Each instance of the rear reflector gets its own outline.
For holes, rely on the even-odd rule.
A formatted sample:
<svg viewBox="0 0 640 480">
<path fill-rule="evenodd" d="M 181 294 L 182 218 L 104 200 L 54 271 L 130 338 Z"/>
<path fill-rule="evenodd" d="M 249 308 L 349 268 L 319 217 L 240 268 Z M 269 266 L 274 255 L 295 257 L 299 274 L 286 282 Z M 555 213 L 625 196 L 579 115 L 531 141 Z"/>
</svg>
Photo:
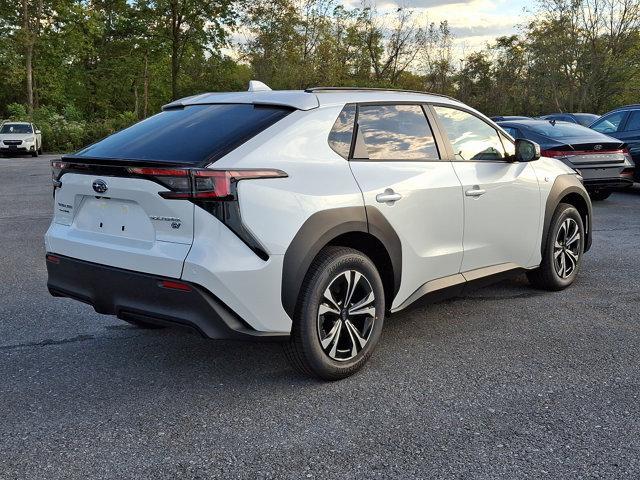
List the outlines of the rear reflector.
<svg viewBox="0 0 640 480">
<path fill-rule="evenodd" d="M 191 291 L 192 289 L 190 285 L 186 283 L 176 281 L 168 280 L 161 280 L 158 285 L 162 288 L 177 290 L 182 291 Z"/>
<path fill-rule="evenodd" d="M 623 170 L 620 175 L 622 176 L 629 177 L 633 177 L 634 175 L 634 170 L 633 168 L 629 168 Z"/>
<path fill-rule="evenodd" d="M 58 264 L 60 263 L 60 258 L 57 256 L 49 254 L 46 255 L 46 260 L 51 263 Z"/>
</svg>

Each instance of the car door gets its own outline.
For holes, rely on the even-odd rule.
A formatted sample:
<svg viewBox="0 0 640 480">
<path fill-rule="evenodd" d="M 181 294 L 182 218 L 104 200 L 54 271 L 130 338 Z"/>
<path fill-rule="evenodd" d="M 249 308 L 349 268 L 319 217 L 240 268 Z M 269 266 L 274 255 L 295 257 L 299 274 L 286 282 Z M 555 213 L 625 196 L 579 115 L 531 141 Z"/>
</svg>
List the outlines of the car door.
<svg viewBox="0 0 640 480">
<path fill-rule="evenodd" d="M 529 267 L 540 242 L 540 211 L 541 207 L 540 190 L 532 163 L 513 162 L 515 147 L 511 141 L 483 119 L 473 112 L 446 105 L 432 105 L 432 109 L 441 129 L 449 140 L 449 151 L 454 169 L 462 184 L 464 195 L 464 232 L 463 239 L 464 251 L 461 272 L 469 272 L 480 269 L 487 269 L 476 272 L 477 276 L 518 267 Z M 474 278 L 471 274 L 464 277 Z"/>
<path fill-rule="evenodd" d="M 362 191 L 365 204 L 369 217 L 375 209 L 383 215 L 398 235 L 402 250 L 402 273 L 400 286 L 391 308 L 401 308 L 428 291 L 425 285 L 431 281 L 454 275 L 458 277 L 462 256 L 463 208 L 461 186 L 450 161 L 442 160 L 438 145 L 443 141 L 433 129 L 422 104 L 357 104 L 355 139 L 350 158 L 351 169 Z"/>
<path fill-rule="evenodd" d="M 637 169 L 640 161 L 640 110 L 631 110 L 629 113 L 624 123 L 616 135 L 617 138 L 627 143 L 629 151 L 633 158 Z"/>
</svg>

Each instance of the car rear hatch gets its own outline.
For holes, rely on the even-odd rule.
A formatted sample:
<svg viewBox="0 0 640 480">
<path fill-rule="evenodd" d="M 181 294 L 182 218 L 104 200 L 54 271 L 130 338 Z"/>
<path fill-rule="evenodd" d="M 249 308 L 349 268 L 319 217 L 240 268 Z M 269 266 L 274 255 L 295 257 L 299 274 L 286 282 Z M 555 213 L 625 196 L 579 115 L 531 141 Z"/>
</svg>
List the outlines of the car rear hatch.
<svg viewBox="0 0 640 480">
<path fill-rule="evenodd" d="M 109 137 L 79 152 L 52 163 L 55 207 L 53 221 L 45 237 L 48 252 L 115 267 L 180 279 L 184 261 L 194 241 L 194 192 L 200 187 L 200 195 L 213 196 L 220 172 L 203 168 L 270 126 L 289 113 L 291 108 L 245 104 L 220 105 L 221 104 L 183 106 L 170 109 Z"/>
<path fill-rule="evenodd" d="M 183 262 L 193 241 L 193 203 L 186 200 L 165 199 L 160 194 L 166 187 L 147 178 L 133 174 L 130 167 L 73 162 L 67 159 L 54 164 L 54 175 L 58 176 L 58 186 L 55 191 L 55 204 L 53 221 L 47 236 L 47 249 L 52 252 L 80 259 L 121 268 L 172 277 L 180 277 Z"/>
</svg>

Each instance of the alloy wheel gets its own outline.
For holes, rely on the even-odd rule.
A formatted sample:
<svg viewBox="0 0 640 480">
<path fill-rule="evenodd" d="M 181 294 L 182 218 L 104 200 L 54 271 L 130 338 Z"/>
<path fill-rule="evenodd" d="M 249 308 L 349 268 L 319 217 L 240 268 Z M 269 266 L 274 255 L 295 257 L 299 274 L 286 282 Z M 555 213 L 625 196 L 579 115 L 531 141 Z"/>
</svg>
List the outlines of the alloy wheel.
<svg viewBox="0 0 640 480">
<path fill-rule="evenodd" d="M 362 274 L 354 270 L 349 270 L 339 274 L 330 282 L 323 295 L 318 309 L 317 320 L 317 331 L 322 350 L 332 359 L 338 361 L 345 361 L 353 359 L 367 344 L 372 334 L 376 315 L 376 299 L 370 281 Z"/>
<path fill-rule="evenodd" d="M 558 231 L 554 245 L 554 267 L 556 272 L 560 278 L 565 279 L 569 277 L 577 268 L 581 252 L 580 231 L 578 224 L 573 218 L 566 218 L 562 223 Z"/>
</svg>

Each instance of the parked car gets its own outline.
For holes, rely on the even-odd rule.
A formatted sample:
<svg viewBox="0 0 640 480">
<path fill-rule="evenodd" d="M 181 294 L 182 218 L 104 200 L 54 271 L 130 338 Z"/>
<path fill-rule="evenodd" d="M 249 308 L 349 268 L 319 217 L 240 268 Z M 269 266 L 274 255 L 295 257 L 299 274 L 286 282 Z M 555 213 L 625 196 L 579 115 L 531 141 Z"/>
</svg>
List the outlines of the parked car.
<svg viewBox="0 0 640 480">
<path fill-rule="evenodd" d="M 583 181 L 593 200 L 603 200 L 609 197 L 614 189 L 633 185 L 634 163 L 624 142 L 582 126 L 573 123 L 542 120 L 520 120 L 522 121 L 498 122 L 512 137 L 529 139 L 541 145 L 543 156 L 557 158 L 570 167 L 578 171 L 583 178 Z"/>
<path fill-rule="evenodd" d="M 419 302 L 459 294 L 471 286 L 523 271 L 535 287 L 556 291 L 570 286 L 581 268 L 583 254 L 591 247 L 591 202 L 575 171 L 555 159 L 540 157 L 539 147 L 528 140 L 513 141 L 481 113 L 449 97 L 411 92 L 319 87 L 302 91 L 271 91 L 261 84 L 248 92 L 203 94 L 166 104 L 162 112 L 53 163 L 54 217 L 45 237 L 49 292 L 93 305 L 97 312 L 113 315 L 137 325 L 183 325 L 207 337 L 283 341 L 289 360 L 302 372 L 330 380 L 352 375 L 369 359 L 380 337 L 385 317 Z"/>
<path fill-rule="evenodd" d="M 529 119 L 532 117 L 522 116 L 494 116 L 489 118 L 495 122 L 501 121 L 514 120 L 524 120 Z"/>
<path fill-rule="evenodd" d="M 636 165 L 640 165 L 640 104 L 623 106 L 607 113 L 590 125 L 591 129 L 618 139 L 625 142 Z M 636 168 L 634 178 L 636 182 L 640 182 L 640 168 Z"/>
<path fill-rule="evenodd" d="M 584 126 L 588 126 L 595 122 L 600 116 L 596 114 L 588 113 L 554 113 L 538 117 L 539 119 L 561 121 L 578 124 Z"/>
<path fill-rule="evenodd" d="M 32 123 L 24 122 L 5 122 L 0 127 L 0 154 L 5 155 L 9 155 L 19 153 L 30 153 L 35 157 L 42 153 L 42 136 L 40 131 Z"/>
</svg>

